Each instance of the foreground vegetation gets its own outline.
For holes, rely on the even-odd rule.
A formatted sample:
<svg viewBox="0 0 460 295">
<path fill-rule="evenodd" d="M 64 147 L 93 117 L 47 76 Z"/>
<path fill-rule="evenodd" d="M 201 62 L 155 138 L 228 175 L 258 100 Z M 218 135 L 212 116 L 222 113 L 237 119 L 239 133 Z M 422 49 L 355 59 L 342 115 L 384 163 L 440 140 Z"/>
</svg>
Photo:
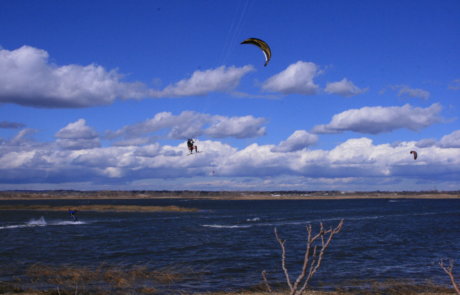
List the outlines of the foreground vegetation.
<svg viewBox="0 0 460 295">
<path fill-rule="evenodd" d="M 145 295 L 149 294 L 164 295 L 188 295 L 192 294 L 173 286 L 179 286 L 181 282 L 189 280 L 205 280 L 206 272 L 198 272 L 194 270 L 175 267 L 153 270 L 145 266 L 136 266 L 128 268 L 116 266 L 101 265 L 94 269 L 83 267 L 63 266 L 32 265 L 26 269 L 25 273 L 11 282 L 0 282 L 0 294 L 45 295 L 112 295 Z M 413 295 L 418 294 L 427 295 L 432 294 L 440 295 L 455 294 L 452 288 L 435 284 L 431 282 L 417 283 L 407 280 L 390 280 L 382 281 L 356 280 L 343 283 L 330 291 L 306 290 L 303 295 L 352 295 L 356 294 L 365 295 Z M 288 295 L 291 291 L 283 288 L 280 283 L 271 293 L 265 289 L 264 283 L 261 281 L 253 287 L 247 290 L 216 292 L 194 293 L 194 295 Z"/>
<path fill-rule="evenodd" d="M 94 268 L 69 265 L 52 266 L 40 264 L 35 264 L 24 269 L 16 275 L 14 280 L 7 282 L 0 282 L 0 294 L 47 295 L 114 295 L 173 294 L 188 295 L 186 291 L 180 289 L 181 282 L 204 280 L 207 273 L 205 270 L 198 271 L 194 269 L 182 267 L 173 267 L 156 270 L 152 269 L 147 266 L 136 266 L 128 267 L 103 264 Z M 275 237 L 281 249 L 281 268 L 284 275 L 287 288 L 281 283 L 270 284 L 263 270 L 260 282 L 254 282 L 254 287 L 247 290 L 221 292 L 195 293 L 195 295 L 338 295 L 360 294 L 365 295 L 377 294 L 388 295 L 419 294 L 425 295 L 434 294 L 439 295 L 460 294 L 460 290 L 453 274 L 453 261 L 450 259 L 448 266 L 444 261 L 440 261 L 440 267 L 450 278 L 453 287 L 441 286 L 431 282 L 420 283 L 407 280 L 393 280 L 381 281 L 359 280 L 344 282 L 333 290 L 323 291 L 313 290 L 309 284 L 320 267 L 323 258 L 335 235 L 341 232 L 343 224 L 342 219 L 336 227 L 327 229 L 320 223 L 319 229 L 315 234 L 311 225 L 306 225 L 307 235 L 305 242 L 305 251 L 298 275 L 295 280 L 291 276 L 286 266 L 286 253 L 285 240 L 281 239 L 276 228 L 274 230 Z M 0 269 L 0 277 L 9 277 L 14 270 L 11 266 L 5 266 Z"/>
<path fill-rule="evenodd" d="M 128 267 L 117 266 L 102 264 L 95 268 L 85 267 L 80 267 L 69 265 L 52 266 L 41 264 L 35 264 L 26 268 L 20 275 L 16 275 L 14 280 L 9 282 L 0 282 L 0 294 L 47 294 L 52 295 L 56 294 L 64 295 L 71 294 L 76 295 L 93 294 L 97 295 L 120 294 L 169 294 L 174 293 L 168 287 L 185 279 L 200 279 L 202 273 L 185 268 L 172 267 L 155 270 L 143 265 Z"/>
</svg>

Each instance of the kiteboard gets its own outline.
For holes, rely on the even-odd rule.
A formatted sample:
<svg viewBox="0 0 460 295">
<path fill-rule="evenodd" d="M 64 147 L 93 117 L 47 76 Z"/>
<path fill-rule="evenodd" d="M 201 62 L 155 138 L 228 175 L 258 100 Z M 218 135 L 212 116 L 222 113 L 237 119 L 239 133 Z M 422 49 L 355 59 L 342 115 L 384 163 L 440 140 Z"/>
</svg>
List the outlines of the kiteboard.
<svg viewBox="0 0 460 295">
<path fill-rule="evenodd" d="M 193 153 L 188 153 L 187 156 L 197 154 L 198 153 L 202 153 L 202 151 L 198 151 Z"/>
</svg>

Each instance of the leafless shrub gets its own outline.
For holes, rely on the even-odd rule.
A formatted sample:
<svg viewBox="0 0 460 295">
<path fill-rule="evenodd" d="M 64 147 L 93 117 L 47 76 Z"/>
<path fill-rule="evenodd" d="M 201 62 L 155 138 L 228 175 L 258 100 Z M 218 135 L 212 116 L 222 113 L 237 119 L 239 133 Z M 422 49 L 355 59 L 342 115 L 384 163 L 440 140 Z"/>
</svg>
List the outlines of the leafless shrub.
<svg viewBox="0 0 460 295">
<path fill-rule="evenodd" d="M 276 228 L 274 229 L 275 237 L 281 248 L 281 266 L 288 286 L 290 290 L 290 295 L 302 295 L 307 288 L 310 281 L 319 268 L 326 250 L 329 246 L 335 234 L 339 233 L 343 226 L 343 221 L 342 219 L 336 227 L 325 230 L 322 222 L 320 225 L 320 229 L 318 233 L 314 235 L 311 224 L 306 226 L 307 234 L 306 246 L 302 268 L 300 273 L 295 281 L 293 282 L 290 277 L 289 272 L 286 266 L 286 253 L 285 240 L 282 240 L 279 236 Z M 273 292 L 267 281 L 265 271 L 263 271 L 262 276 L 266 285 L 268 292 Z M 317 247 L 319 242 L 321 243 L 319 248 Z"/>
<path fill-rule="evenodd" d="M 460 289 L 458 285 L 455 280 L 453 273 L 453 261 L 451 258 L 449 261 L 449 265 L 447 266 L 445 265 L 444 260 L 443 258 L 439 263 L 440 266 L 449 277 L 453 287 L 455 288 L 456 293 L 460 295 Z"/>
<path fill-rule="evenodd" d="M 262 272 L 262 276 L 263 280 L 268 292 L 271 293 L 272 293 L 272 289 L 269 284 L 266 276 L 266 272 L 264 269 Z"/>
</svg>

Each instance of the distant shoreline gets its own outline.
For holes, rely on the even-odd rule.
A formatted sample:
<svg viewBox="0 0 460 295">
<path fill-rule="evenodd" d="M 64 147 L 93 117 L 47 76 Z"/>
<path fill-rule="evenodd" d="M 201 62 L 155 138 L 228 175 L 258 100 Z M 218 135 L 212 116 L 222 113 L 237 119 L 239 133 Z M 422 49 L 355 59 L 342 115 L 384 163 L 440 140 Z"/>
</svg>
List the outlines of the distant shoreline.
<svg viewBox="0 0 460 295">
<path fill-rule="evenodd" d="M 178 199 L 213 200 L 334 200 L 369 199 L 460 199 L 460 192 L 405 192 L 401 193 L 397 192 L 374 192 L 366 193 L 362 192 L 356 193 L 324 192 L 315 192 L 311 193 L 295 192 L 203 192 L 181 191 L 177 192 L 157 191 L 142 192 L 132 191 L 93 191 L 89 192 L 81 191 L 62 191 L 30 192 L 0 192 L 0 200 L 40 200 L 63 199 L 73 200 L 84 199 Z"/>
<path fill-rule="evenodd" d="M 76 206 L 71 206 L 71 210 L 82 211 L 112 212 L 196 212 L 199 210 L 195 208 L 189 208 L 174 206 L 148 206 L 126 205 L 80 205 Z M 39 205 L 0 205 L 0 211 L 6 210 L 9 211 L 23 210 L 44 211 L 66 211 L 70 209 L 69 206 L 61 206 Z"/>
</svg>

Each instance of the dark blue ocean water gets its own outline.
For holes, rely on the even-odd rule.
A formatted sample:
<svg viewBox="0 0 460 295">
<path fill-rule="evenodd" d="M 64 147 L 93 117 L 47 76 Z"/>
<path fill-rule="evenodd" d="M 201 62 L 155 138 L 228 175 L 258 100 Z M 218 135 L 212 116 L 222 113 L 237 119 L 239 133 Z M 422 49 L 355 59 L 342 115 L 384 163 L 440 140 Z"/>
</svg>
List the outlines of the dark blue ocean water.
<svg viewBox="0 0 460 295">
<path fill-rule="evenodd" d="M 169 200 L 50 200 L 38 202 L 57 205 L 102 204 L 169 205 L 198 208 L 200 212 L 186 213 L 121 213 L 79 212 L 79 222 L 72 222 L 66 212 L 28 211 L 0 211 L 0 265 L 26 266 L 36 263 L 51 265 L 71 264 L 77 266 L 92 266 L 102 263 L 126 266 L 147 265 L 153 268 L 174 267 L 181 269 L 190 269 L 202 273 L 202 277 L 178 282 L 178 288 L 194 291 L 227 290 L 249 287 L 261 282 L 261 270 L 267 270 L 270 282 L 284 281 L 280 266 L 280 249 L 272 231 L 276 226 L 281 237 L 286 240 L 288 264 L 293 276 L 300 270 L 306 235 L 305 225 L 311 223 L 316 230 L 320 221 L 328 227 L 336 225 L 340 219 L 344 219 L 344 228 L 334 239 L 313 282 L 331 288 L 352 279 L 377 279 L 406 278 L 418 281 L 432 280 L 437 283 L 449 285 L 448 279 L 437 264 L 441 258 L 452 258 L 457 262 L 460 271 L 460 200 L 274 200 L 252 201 Z M 0 205 L 9 204 L 32 204 L 38 201 L 0 201 Z M 6 280 L 17 271 L 12 269 L 10 274 L 4 271 L 1 280 Z"/>
</svg>

